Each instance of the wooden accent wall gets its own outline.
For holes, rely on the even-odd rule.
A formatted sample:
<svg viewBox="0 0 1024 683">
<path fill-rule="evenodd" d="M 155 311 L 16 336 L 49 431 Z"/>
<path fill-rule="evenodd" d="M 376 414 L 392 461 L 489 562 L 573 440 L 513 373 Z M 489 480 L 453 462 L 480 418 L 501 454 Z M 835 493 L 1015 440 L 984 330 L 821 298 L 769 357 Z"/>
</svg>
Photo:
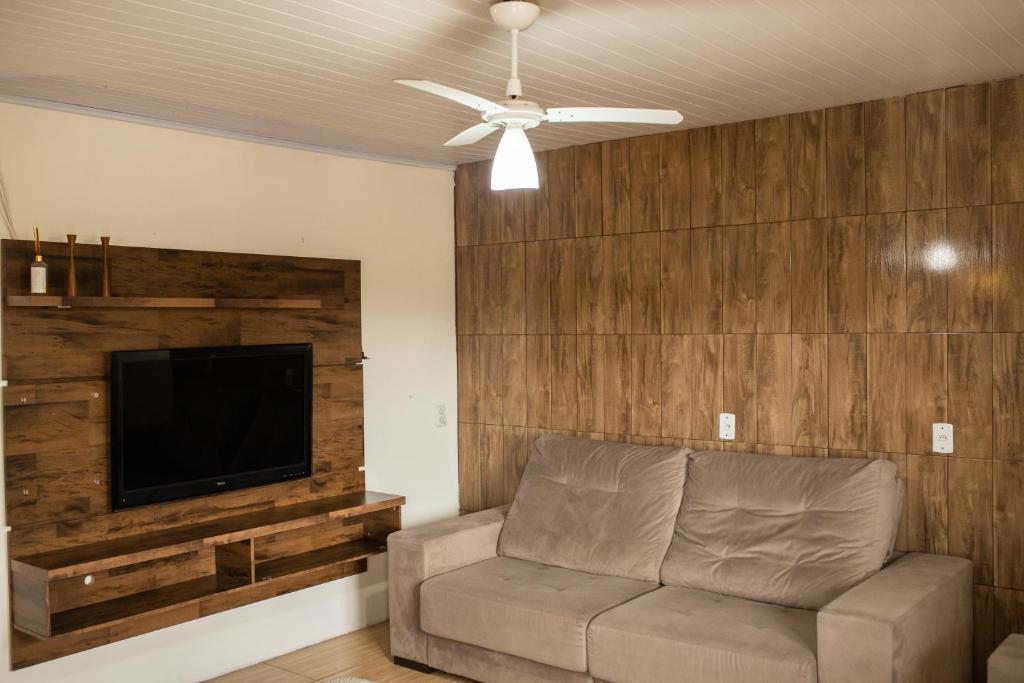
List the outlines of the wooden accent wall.
<svg viewBox="0 0 1024 683">
<path fill-rule="evenodd" d="M 538 155 L 541 190 L 491 193 L 488 163 L 460 166 L 456 174 L 456 236 L 460 483 L 461 507 L 468 512 L 511 500 L 534 437 L 549 431 L 608 439 L 801 456 L 889 458 L 898 464 L 909 493 L 898 547 L 968 557 L 975 563 L 978 662 L 1007 632 L 1024 630 L 1024 80 L 1016 78 L 773 118 L 560 149 Z M 930 452 L 930 424 L 947 421 L 955 425 L 955 454 L 945 457 Z M 737 440 L 725 443 L 716 440 L 718 412 L 737 414 Z"/>
<path fill-rule="evenodd" d="M 363 490 L 363 425 L 360 306 L 360 263 L 354 261 L 123 247 L 111 247 L 113 293 L 117 296 L 162 297 L 321 298 L 320 310 L 219 308 L 215 309 L 37 308 L 7 306 L 6 295 L 27 294 L 32 250 L 30 241 L 3 241 L 3 375 L 10 385 L 3 390 L 6 523 L 12 527 L 7 540 L 10 557 L 124 537 L 278 506 Z M 111 512 L 109 483 L 109 351 L 120 350 L 219 346 L 313 342 L 313 473 L 311 478 Z M 99 574 L 89 594 L 57 588 L 54 599 L 64 608 L 213 573 L 213 550 L 158 561 L 137 579 L 119 569 Z M 20 632 L 12 633 L 12 659 L 18 666 L 119 639 L 115 627 L 108 636 L 45 645 Z M 100 246 L 79 244 L 76 253 L 80 295 L 97 295 L 100 287 Z M 44 243 L 43 252 L 50 271 L 51 293 L 64 294 L 66 244 Z M 337 532 L 325 529 L 322 539 L 302 538 L 301 543 L 334 543 Z"/>
</svg>

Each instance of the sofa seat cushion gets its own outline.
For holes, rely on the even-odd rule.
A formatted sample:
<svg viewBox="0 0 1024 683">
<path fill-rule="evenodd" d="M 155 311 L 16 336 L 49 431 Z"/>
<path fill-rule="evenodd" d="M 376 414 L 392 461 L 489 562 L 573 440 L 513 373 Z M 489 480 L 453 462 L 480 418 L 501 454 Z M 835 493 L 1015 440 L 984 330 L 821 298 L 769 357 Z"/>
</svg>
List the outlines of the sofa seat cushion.
<svg viewBox="0 0 1024 683">
<path fill-rule="evenodd" d="M 896 464 L 885 460 L 830 458 L 798 458 L 737 453 L 703 452 L 690 456 L 683 498 L 673 540 L 661 569 L 662 584 L 694 588 L 803 609 L 818 609 L 881 568 L 895 541 L 901 499 Z"/>
<path fill-rule="evenodd" d="M 497 557 L 429 579 L 421 585 L 421 628 L 429 634 L 477 646 L 573 671 L 587 671 L 587 629 L 592 619 L 600 613 L 656 588 L 659 584 L 622 578 L 595 575 L 509 558 Z"/>
<path fill-rule="evenodd" d="M 657 581 L 679 509 L 689 448 L 648 446 L 557 436 L 537 438 L 499 539 L 497 554 L 591 573 L 625 577 L 645 581 Z"/>
<path fill-rule="evenodd" d="M 589 656 L 590 670 L 595 679 L 626 683 L 650 683 L 688 681 L 707 683 L 748 683 L 772 681 L 815 683 L 817 679 L 816 644 L 816 612 L 783 607 L 682 587 L 664 587 L 599 615 L 591 624 L 589 635 Z"/>
</svg>

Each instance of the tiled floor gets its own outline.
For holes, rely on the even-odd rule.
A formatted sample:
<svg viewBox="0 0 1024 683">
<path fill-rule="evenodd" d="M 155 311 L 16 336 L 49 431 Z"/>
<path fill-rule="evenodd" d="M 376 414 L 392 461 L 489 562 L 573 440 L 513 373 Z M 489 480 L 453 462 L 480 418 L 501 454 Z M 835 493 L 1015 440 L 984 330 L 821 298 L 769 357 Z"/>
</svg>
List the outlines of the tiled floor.
<svg viewBox="0 0 1024 683">
<path fill-rule="evenodd" d="M 467 681 L 461 678 L 440 673 L 424 674 L 393 665 L 390 658 L 388 624 L 383 623 L 323 642 L 214 679 L 215 683 L 303 683 L 318 682 L 341 676 L 364 678 L 379 683 L 436 683 L 440 681 L 454 682 Z"/>
</svg>

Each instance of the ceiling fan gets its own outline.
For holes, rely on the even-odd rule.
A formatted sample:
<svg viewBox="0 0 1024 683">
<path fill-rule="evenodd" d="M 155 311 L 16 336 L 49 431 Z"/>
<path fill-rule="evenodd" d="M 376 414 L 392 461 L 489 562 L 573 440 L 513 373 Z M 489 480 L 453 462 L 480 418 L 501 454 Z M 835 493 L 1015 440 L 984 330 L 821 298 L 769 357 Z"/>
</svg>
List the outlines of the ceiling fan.
<svg viewBox="0 0 1024 683">
<path fill-rule="evenodd" d="M 669 110 L 599 107 L 544 108 L 534 102 L 522 98 L 522 87 L 518 74 L 518 34 L 535 23 L 540 11 L 539 6 L 530 0 L 502 0 L 490 6 L 492 21 L 511 33 L 511 72 L 506 87 L 505 100 L 495 102 L 448 86 L 425 80 L 398 79 L 393 82 L 455 101 L 477 110 L 484 122 L 468 128 L 446 142 L 445 146 L 456 146 L 476 143 L 500 129 L 504 129 L 492 167 L 491 190 L 500 190 L 539 187 L 536 162 L 525 131 L 544 123 L 571 123 L 575 122 L 608 123 L 678 124 L 683 118 L 679 111 Z"/>
</svg>

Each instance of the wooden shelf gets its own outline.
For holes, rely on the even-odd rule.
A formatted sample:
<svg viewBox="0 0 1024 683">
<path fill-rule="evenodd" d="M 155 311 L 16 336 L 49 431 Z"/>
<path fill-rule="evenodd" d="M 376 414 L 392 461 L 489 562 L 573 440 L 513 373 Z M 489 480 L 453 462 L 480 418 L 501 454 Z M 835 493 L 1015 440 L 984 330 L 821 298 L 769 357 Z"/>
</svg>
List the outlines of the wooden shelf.
<svg viewBox="0 0 1024 683">
<path fill-rule="evenodd" d="M 12 559 L 12 570 L 44 576 L 48 580 L 73 577 L 238 541 L 362 515 L 404 505 L 406 498 L 390 494 L 366 491 L 230 517 L 210 522 L 179 527 L 155 533 L 130 536 L 119 539 Z"/>
<path fill-rule="evenodd" d="M 6 304 L 13 307 L 68 308 L 156 308 L 201 309 L 223 308 L 232 309 L 246 308 L 253 309 L 319 309 L 323 306 L 320 298 L 221 298 L 167 297 L 122 297 L 27 295 L 7 295 Z"/>
<path fill-rule="evenodd" d="M 271 595 L 343 576 L 350 567 L 372 555 L 385 552 L 387 534 L 400 528 L 400 510 L 405 497 L 375 492 L 360 492 L 234 516 L 210 522 L 11 559 L 11 572 L 14 600 L 14 626 L 21 632 L 39 639 L 85 636 L 89 630 L 133 622 L 125 629 L 145 632 L 146 619 L 179 623 L 218 610 L 263 599 L 268 595 L 264 584 L 277 582 L 282 587 Z M 209 554 L 212 547 L 214 560 L 204 576 L 165 585 L 97 602 L 87 600 L 92 580 L 85 578 L 77 590 L 84 599 L 70 609 L 52 608 L 51 585 L 55 582 L 115 569 L 117 575 L 146 570 L 155 560 L 204 551 Z M 257 544 L 290 535 L 308 534 L 331 524 L 345 541 L 305 551 L 298 545 L 257 561 Z M 193 604 L 202 606 L 190 611 L 182 608 Z"/>
<path fill-rule="evenodd" d="M 386 539 L 368 537 L 291 556 L 255 563 L 255 581 L 263 581 L 301 572 L 321 566 L 342 562 L 349 562 L 366 558 L 386 551 Z"/>
</svg>

